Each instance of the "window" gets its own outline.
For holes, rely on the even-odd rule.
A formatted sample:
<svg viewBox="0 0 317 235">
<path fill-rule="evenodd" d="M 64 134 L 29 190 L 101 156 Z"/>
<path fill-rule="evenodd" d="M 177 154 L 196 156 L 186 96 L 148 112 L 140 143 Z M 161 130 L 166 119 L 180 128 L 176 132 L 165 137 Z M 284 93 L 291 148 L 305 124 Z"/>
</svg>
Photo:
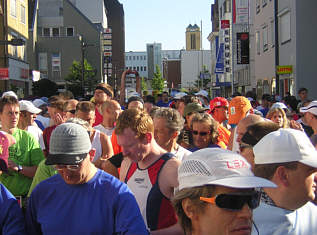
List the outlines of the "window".
<svg viewBox="0 0 317 235">
<path fill-rule="evenodd" d="M 17 17 L 16 16 L 16 0 L 10 0 L 10 12 L 11 16 Z"/>
<path fill-rule="evenodd" d="M 21 6 L 21 23 L 25 24 L 26 21 L 25 8 L 22 4 Z"/>
<path fill-rule="evenodd" d="M 219 11 L 220 15 L 220 19 L 222 19 L 222 15 L 223 17 L 222 12 L 222 7 L 220 7 Z"/>
<path fill-rule="evenodd" d="M 136 67 L 133 67 L 133 70 L 136 70 Z"/>
<path fill-rule="evenodd" d="M 60 54 L 58 53 L 52 53 L 52 71 L 55 72 L 60 72 L 61 68 Z"/>
<path fill-rule="evenodd" d="M 190 35 L 191 39 L 190 38 L 191 45 L 191 49 L 196 49 L 196 38 L 195 34 L 192 34 Z"/>
<path fill-rule="evenodd" d="M 129 67 L 130 70 L 132 70 L 132 67 Z"/>
<path fill-rule="evenodd" d="M 129 56 L 129 60 L 131 60 L 131 56 Z"/>
<path fill-rule="evenodd" d="M 133 56 L 133 60 L 135 60 L 135 56 Z"/>
<path fill-rule="evenodd" d="M 280 18 L 280 39 L 282 44 L 288 42 L 290 39 L 291 41 L 290 26 L 290 13 L 288 10 L 287 12 L 281 15 Z"/>
<path fill-rule="evenodd" d="M 139 60 L 139 56 L 136 56 L 136 60 Z"/>
<path fill-rule="evenodd" d="M 143 66 L 142 67 L 141 65 L 140 70 L 143 71 Z"/>
<path fill-rule="evenodd" d="M 144 60 L 146 60 L 146 56 L 144 56 Z"/>
<path fill-rule="evenodd" d="M 267 51 L 268 49 L 268 26 L 266 25 L 264 25 L 262 29 L 263 29 L 262 37 L 263 47 L 263 51 Z"/>
<path fill-rule="evenodd" d="M 144 71 L 146 71 L 146 66 L 144 66 Z"/>
<path fill-rule="evenodd" d="M 273 18 L 270 22 L 271 28 L 271 46 L 274 47 L 275 43 L 275 23 Z"/>
<path fill-rule="evenodd" d="M 262 7 L 265 7 L 267 4 L 267 0 L 262 0 Z"/>
<path fill-rule="evenodd" d="M 59 37 L 59 28 L 52 28 L 52 36 L 55 37 Z"/>
<path fill-rule="evenodd" d="M 66 36 L 70 37 L 74 36 L 74 28 L 72 27 L 68 27 L 66 30 Z"/>
<path fill-rule="evenodd" d="M 226 0 L 224 4 L 224 9 L 225 13 L 230 13 L 231 11 L 231 4 L 230 0 Z"/>
<path fill-rule="evenodd" d="M 38 54 L 39 68 L 40 71 L 47 71 L 47 54 L 48 53 L 42 52 Z"/>
<path fill-rule="evenodd" d="M 256 13 L 257 15 L 260 11 L 260 0 L 256 0 Z"/>
<path fill-rule="evenodd" d="M 256 38 L 256 51 L 259 56 L 260 54 L 260 32 L 258 31 L 256 31 L 256 36 L 255 34 Z"/>
<path fill-rule="evenodd" d="M 138 65 L 136 70 L 139 71 L 139 67 Z"/>
<path fill-rule="evenodd" d="M 126 67 L 126 71 L 127 70 L 130 68 Z"/>
<path fill-rule="evenodd" d="M 43 28 L 43 32 L 42 35 L 46 37 L 49 37 L 50 35 L 50 28 Z"/>
</svg>

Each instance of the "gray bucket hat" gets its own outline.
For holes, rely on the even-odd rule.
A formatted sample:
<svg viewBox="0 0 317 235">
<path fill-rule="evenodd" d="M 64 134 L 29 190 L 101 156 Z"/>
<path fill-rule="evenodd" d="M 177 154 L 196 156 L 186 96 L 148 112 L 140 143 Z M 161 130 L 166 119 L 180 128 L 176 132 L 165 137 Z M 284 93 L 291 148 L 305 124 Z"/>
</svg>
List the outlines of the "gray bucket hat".
<svg viewBox="0 0 317 235">
<path fill-rule="evenodd" d="M 50 145 L 49 154 L 45 163 L 47 165 L 74 165 L 78 164 L 84 160 L 91 149 L 91 144 L 89 136 L 87 130 L 81 126 L 77 124 L 73 123 L 65 123 L 56 127 L 51 136 L 50 141 Z"/>
</svg>

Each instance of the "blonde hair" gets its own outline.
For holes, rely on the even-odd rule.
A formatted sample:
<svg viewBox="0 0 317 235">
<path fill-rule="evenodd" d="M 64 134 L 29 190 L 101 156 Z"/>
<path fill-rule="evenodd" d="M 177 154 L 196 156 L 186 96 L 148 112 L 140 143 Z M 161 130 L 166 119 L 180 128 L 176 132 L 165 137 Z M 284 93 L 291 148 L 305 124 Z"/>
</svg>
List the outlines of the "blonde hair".
<svg viewBox="0 0 317 235">
<path fill-rule="evenodd" d="M 288 128 L 289 126 L 289 122 L 285 112 L 282 108 L 272 108 L 274 109 L 270 109 L 266 116 L 266 118 L 271 120 L 274 114 L 278 112 L 282 114 L 283 123 L 282 128 Z"/>
<path fill-rule="evenodd" d="M 136 137 L 141 139 L 144 138 L 145 134 L 151 132 L 153 135 L 154 131 L 154 127 L 152 118 L 149 115 L 146 111 L 137 109 L 127 109 L 122 112 L 119 117 L 117 121 L 115 130 L 115 134 L 118 135 L 122 134 L 125 129 L 129 128 L 134 132 L 136 133 Z"/>
</svg>

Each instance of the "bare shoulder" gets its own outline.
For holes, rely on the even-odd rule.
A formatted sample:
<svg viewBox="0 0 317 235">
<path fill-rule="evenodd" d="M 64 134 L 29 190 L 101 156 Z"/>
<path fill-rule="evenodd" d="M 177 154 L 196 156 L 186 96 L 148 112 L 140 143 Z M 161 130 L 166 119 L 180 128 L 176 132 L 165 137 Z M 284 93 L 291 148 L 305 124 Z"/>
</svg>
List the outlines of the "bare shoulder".
<svg viewBox="0 0 317 235">
<path fill-rule="evenodd" d="M 161 181 L 160 184 L 161 185 L 163 186 L 164 185 L 168 187 L 172 187 L 173 188 L 178 186 L 178 178 L 177 180 L 178 174 L 178 167 L 180 166 L 181 162 L 175 157 L 174 157 L 169 160 L 166 163 L 161 171 L 159 180 Z"/>
<path fill-rule="evenodd" d="M 124 157 L 122 163 L 121 162 L 120 175 L 120 181 L 124 182 L 129 168 L 132 163 L 132 162 L 128 157 Z"/>
</svg>

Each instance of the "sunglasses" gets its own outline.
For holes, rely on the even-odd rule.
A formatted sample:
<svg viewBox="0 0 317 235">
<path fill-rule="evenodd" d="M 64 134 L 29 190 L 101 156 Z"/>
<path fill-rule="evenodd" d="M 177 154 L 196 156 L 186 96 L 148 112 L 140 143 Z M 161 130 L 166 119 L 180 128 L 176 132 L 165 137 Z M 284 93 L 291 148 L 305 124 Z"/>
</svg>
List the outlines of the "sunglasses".
<svg viewBox="0 0 317 235">
<path fill-rule="evenodd" d="M 76 110 L 69 110 L 65 112 L 70 112 L 71 114 L 75 114 Z"/>
<path fill-rule="evenodd" d="M 193 129 L 192 134 L 195 135 L 205 136 L 210 133 L 208 132 L 202 132 L 194 131 Z"/>
<path fill-rule="evenodd" d="M 80 165 L 55 165 L 55 168 L 58 170 L 62 170 L 66 168 L 67 169 L 71 171 L 77 171 L 80 167 Z"/>
<path fill-rule="evenodd" d="M 249 208 L 253 210 L 254 209 L 258 207 L 260 202 L 261 192 L 255 191 L 254 191 L 250 193 L 238 193 L 224 194 L 220 194 L 214 197 L 209 198 L 205 197 L 200 197 L 200 200 L 209 203 L 213 204 L 222 209 L 233 211 L 237 211 L 242 210 L 245 204 L 248 204 Z"/>
</svg>

